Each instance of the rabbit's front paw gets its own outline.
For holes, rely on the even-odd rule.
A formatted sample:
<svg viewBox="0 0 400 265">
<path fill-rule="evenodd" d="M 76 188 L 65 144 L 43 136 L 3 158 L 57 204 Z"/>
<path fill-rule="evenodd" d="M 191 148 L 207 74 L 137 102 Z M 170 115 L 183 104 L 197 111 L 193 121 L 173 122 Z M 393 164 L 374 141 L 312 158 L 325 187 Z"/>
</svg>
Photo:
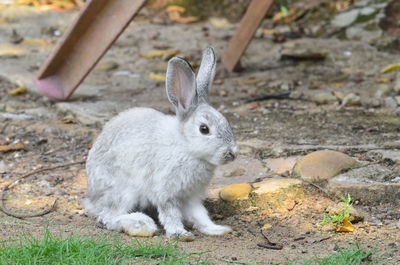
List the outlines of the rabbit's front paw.
<svg viewBox="0 0 400 265">
<path fill-rule="evenodd" d="M 232 229 L 228 226 L 216 225 L 212 225 L 214 226 L 209 226 L 200 228 L 199 231 L 202 233 L 209 235 L 221 235 L 232 232 Z"/>
<path fill-rule="evenodd" d="M 167 233 L 167 237 L 172 238 L 176 238 L 180 240 L 178 241 L 189 242 L 194 241 L 194 235 L 192 233 L 185 230 L 184 231 L 172 233 Z"/>
<path fill-rule="evenodd" d="M 120 217 L 121 229 L 127 234 L 131 236 L 150 237 L 154 235 L 157 231 L 157 227 L 153 220 L 149 217 L 141 213 L 130 213 L 132 214 L 125 215 Z"/>
</svg>

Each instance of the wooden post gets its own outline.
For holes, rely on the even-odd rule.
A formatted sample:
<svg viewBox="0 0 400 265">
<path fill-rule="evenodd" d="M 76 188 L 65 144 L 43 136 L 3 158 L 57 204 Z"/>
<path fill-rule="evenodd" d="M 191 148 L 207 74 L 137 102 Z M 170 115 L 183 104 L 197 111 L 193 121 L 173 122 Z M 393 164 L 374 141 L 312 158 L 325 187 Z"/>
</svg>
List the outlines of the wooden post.
<svg viewBox="0 0 400 265">
<path fill-rule="evenodd" d="M 236 32 L 229 44 L 228 48 L 225 54 L 222 59 L 223 63 L 225 67 L 228 71 L 238 71 L 240 67 L 240 59 L 254 35 L 274 0 L 253 0 L 250 4 L 245 14 L 240 23 L 239 27 Z"/>
<path fill-rule="evenodd" d="M 41 93 L 55 101 L 60 101 L 67 100 L 78 86 L 116 40 L 143 6 L 149 0 L 88 0 L 73 23 L 69 27 L 60 41 L 39 72 L 35 80 L 36 85 Z"/>
</svg>

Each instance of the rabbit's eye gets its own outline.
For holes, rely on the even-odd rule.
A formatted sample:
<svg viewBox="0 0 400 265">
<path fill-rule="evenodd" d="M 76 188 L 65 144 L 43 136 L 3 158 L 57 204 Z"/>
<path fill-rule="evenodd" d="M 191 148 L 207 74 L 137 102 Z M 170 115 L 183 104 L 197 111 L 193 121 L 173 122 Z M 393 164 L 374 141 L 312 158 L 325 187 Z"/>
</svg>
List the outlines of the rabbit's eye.
<svg viewBox="0 0 400 265">
<path fill-rule="evenodd" d="M 201 124 L 199 129 L 201 133 L 205 135 L 209 134 L 209 129 L 207 125 L 203 124 Z"/>
</svg>

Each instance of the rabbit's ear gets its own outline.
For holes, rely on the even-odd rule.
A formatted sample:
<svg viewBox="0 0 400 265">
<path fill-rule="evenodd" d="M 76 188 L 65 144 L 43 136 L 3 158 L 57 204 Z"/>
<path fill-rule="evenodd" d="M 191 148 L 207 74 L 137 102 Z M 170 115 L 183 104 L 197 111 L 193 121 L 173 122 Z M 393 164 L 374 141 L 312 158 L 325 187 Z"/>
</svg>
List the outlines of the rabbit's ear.
<svg viewBox="0 0 400 265">
<path fill-rule="evenodd" d="M 196 81 L 197 81 L 197 91 L 199 99 L 199 101 L 203 101 L 208 102 L 208 94 L 214 79 L 215 74 L 216 60 L 214 51 L 212 47 L 208 45 L 203 51 L 201 64 L 198 73 Z"/>
<path fill-rule="evenodd" d="M 184 116 L 193 106 L 197 100 L 196 95 L 196 84 L 195 75 L 193 69 L 189 63 L 185 60 L 178 57 L 174 57 L 169 60 L 167 69 L 166 78 L 166 90 L 169 100 L 176 108 L 178 115 Z"/>
</svg>

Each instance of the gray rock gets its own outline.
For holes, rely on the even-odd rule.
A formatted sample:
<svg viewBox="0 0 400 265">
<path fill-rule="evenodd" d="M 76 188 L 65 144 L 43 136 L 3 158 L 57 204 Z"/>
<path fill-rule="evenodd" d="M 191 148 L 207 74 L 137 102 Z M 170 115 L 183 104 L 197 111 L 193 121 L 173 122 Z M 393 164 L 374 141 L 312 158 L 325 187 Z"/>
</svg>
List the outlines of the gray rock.
<svg viewBox="0 0 400 265">
<path fill-rule="evenodd" d="M 362 8 L 360 11 L 360 15 L 367 16 L 371 15 L 372 14 L 377 11 L 375 8 L 367 6 L 367 7 Z"/>
<path fill-rule="evenodd" d="M 104 101 L 93 102 L 62 102 L 55 105 L 57 109 L 61 111 L 61 112 L 73 114 L 76 117 L 77 121 L 85 125 L 100 125 L 104 123 L 118 112 L 116 109 L 117 107 L 114 102 Z"/>
<path fill-rule="evenodd" d="M 344 97 L 342 102 L 342 106 L 360 106 L 361 104 L 361 100 L 360 96 L 357 95 L 353 93 L 350 93 Z"/>
<path fill-rule="evenodd" d="M 338 195 L 338 196 L 350 193 L 353 201 L 359 200 L 361 203 L 371 205 L 378 205 L 381 203 L 388 203 L 395 204 L 400 202 L 400 178 L 398 177 L 400 173 L 400 168 L 390 168 L 377 164 L 372 165 L 365 166 L 358 168 L 356 168 L 341 174 L 329 180 L 326 188 L 328 192 Z"/>
<path fill-rule="evenodd" d="M 0 174 L 5 173 L 6 173 L 8 169 L 6 165 L 3 160 L 0 160 Z"/>
<path fill-rule="evenodd" d="M 385 100 L 385 106 L 389 108 L 396 108 L 398 106 L 397 102 L 394 98 L 390 97 L 386 97 Z"/>
<path fill-rule="evenodd" d="M 400 107 L 399 107 L 395 110 L 394 111 L 393 113 L 396 114 L 394 115 L 400 116 Z"/>
<path fill-rule="evenodd" d="M 348 39 L 357 40 L 367 41 L 368 42 L 376 39 L 381 37 L 382 35 L 382 30 L 378 29 L 374 30 L 367 30 L 361 25 L 356 25 L 358 26 L 353 26 L 346 29 L 346 36 Z"/>
<path fill-rule="evenodd" d="M 373 85 L 372 90 L 373 92 L 375 97 L 378 98 L 380 98 L 391 95 L 392 89 L 389 85 L 385 84 L 378 84 L 374 86 Z"/>
<path fill-rule="evenodd" d="M 347 27 L 354 23 L 356 20 L 360 12 L 358 9 L 354 9 L 349 11 L 340 13 L 337 15 L 335 17 L 331 22 L 332 25 L 336 27 Z"/>
<path fill-rule="evenodd" d="M 400 72 L 398 72 L 396 76 L 395 82 L 394 85 L 394 90 L 397 95 L 400 95 Z"/>
<path fill-rule="evenodd" d="M 327 55 L 327 54 L 326 50 L 322 48 L 316 47 L 310 43 L 292 42 L 288 42 L 283 45 L 283 48 L 281 52 L 281 58 L 284 59 L 286 58 L 300 60 L 320 60 L 324 59 Z"/>
<path fill-rule="evenodd" d="M 6 112 L 4 113 L 0 113 L 0 121 L 10 120 L 21 121 L 25 120 L 32 119 L 32 116 L 21 113 L 10 113 Z"/>
<path fill-rule="evenodd" d="M 331 93 L 325 92 L 319 92 L 321 93 L 317 93 L 313 98 L 313 101 L 318 104 L 331 104 L 337 101 L 337 98 L 333 95 Z"/>
</svg>

